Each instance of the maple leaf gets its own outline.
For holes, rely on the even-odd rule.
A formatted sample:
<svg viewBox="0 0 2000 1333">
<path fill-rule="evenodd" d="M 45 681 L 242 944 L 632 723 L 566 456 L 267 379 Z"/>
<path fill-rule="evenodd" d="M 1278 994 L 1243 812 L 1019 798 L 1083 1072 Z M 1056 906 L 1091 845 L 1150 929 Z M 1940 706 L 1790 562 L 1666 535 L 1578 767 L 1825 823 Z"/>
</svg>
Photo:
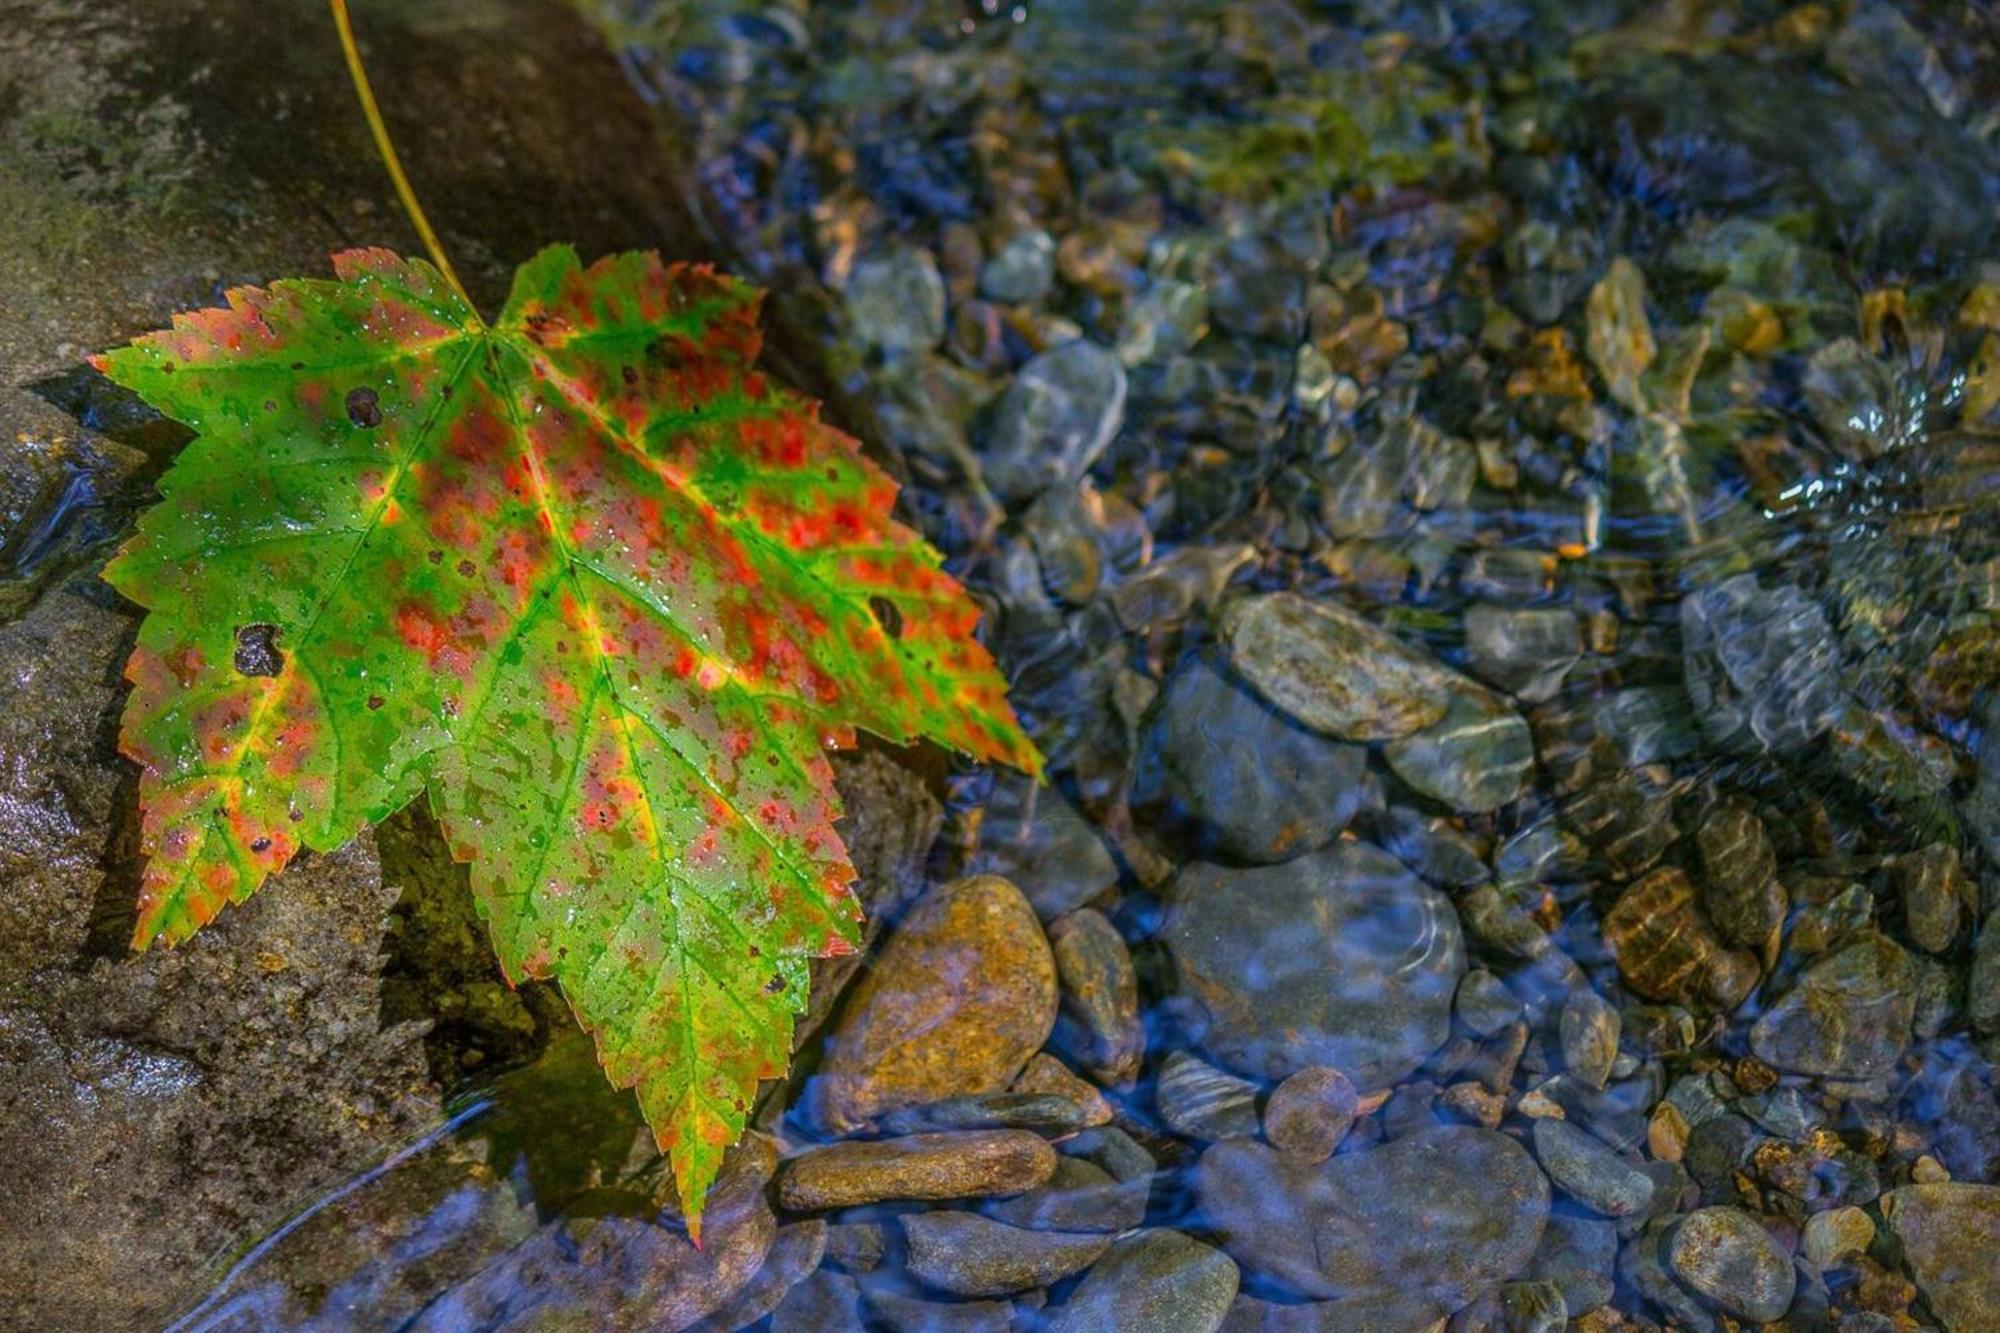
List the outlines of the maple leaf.
<svg viewBox="0 0 2000 1333">
<path fill-rule="evenodd" d="M 292 280 L 228 293 L 227 302 L 95 359 L 100 370 L 197 432 L 104 577 L 147 611 L 131 661 L 120 748 L 141 766 L 144 868 L 135 945 L 182 940 L 306 848 L 330 850 L 423 792 L 462 861 L 508 979 L 555 978 L 619 1087 L 633 1087 L 673 1171 L 696 1237 L 701 1200 L 762 1079 L 783 1073 L 812 958 L 851 950 L 858 915 L 826 745 L 851 743 L 856 726 L 899 743 L 920 737 L 1040 773 L 990 657 L 972 636 L 979 611 L 921 538 L 891 517 L 896 485 L 806 401 L 758 373 L 757 292 L 715 272 L 626 253 L 583 267 L 569 247 L 550 247 L 520 268 L 503 315 L 489 327 L 436 268 L 374 248 L 335 256 L 336 280 Z"/>
</svg>

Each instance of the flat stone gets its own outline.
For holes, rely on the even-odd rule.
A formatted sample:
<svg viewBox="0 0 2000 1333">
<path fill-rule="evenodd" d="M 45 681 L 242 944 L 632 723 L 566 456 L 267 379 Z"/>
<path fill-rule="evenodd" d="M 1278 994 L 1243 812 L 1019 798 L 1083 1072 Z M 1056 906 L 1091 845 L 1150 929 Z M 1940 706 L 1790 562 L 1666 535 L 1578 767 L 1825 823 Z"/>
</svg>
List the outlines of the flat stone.
<svg viewBox="0 0 2000 1333">
<path fill-rule="evenodd" d="M 825 1257 L 827 1263 L 851 1273 L 870 1273 L 880 1267 L 886 1252 L 887 1243 L 883 1223 L 868 1221 L 831 1223 L 828 1228 Z"/>
<path fill-rule="evenodd" d="M 2000 1186 L 1968 1183 L 1939 1183 L 1905 1186 L 1882 1195 L 1881 1208 L 1886 1227 L 1902 1247 L 1906 1264 L 1925 1300 L 1948 1333 L 1980 1333 L 2000 1327 L 2000 1266 L 1994 1259 L 2000 1252 Z"/>
<path fill-rule="evenodd" d="M 1084 1128 L 1085 1110 L 1076 1100 L 1056 1094 L 1011 1090 L 1003 1092 L 961 1097 L 898 1110 L 882 1118 L 878 1128 L 891 1135 L 909 1135 L 931 1131 L 969 1130 L 1001 1128 L 1025 1129 L 1047 1136 L 1062 1136 Z"/>
<path fill-rule="evenodd" d="M 1393 1293 L 1419 1297 L 1446 1314 L 1519 1272 L 1537 1247 L 1549 1209 L 1549 1184 L 1525 1149 L 1508 1136 L 1481 1129 L 1454 1126 L 1424 1129 L 1372 1150 L 1344 1153 L 1317 1165 L 1249 1140 L 1228 1140 L 1206 1149 L 1196 1167 L 1195 1190 L 1203 1215 L 1238 1262 L 1310 1299 L 1327 1300 Z"/>
<path fill-rule="evenodd" d="M 846 1141 L 808 1150 L 786 1162 L 779 1175 L 779 1200 L 788 1210 L 807 1211 L 842 1208 L 889 1200 L 944 1200 L 1014 1194 L 1044 1184 L 1055 1171 L 1056 1153 L 1042 1137 L 1020 1129 L 921 1134 L 876 1141 Z"/>
<path fill-rule="evenodd" d="M 889 937 L 874 968 L 854 986 L 827 1041 L 825 1058 L 808 1091 L 819 1121 L 837 1132 L 849 1131 L 889 1111 L 959 1096 L 1003 1091 L 1052 1031 L 1058 1002 L 1054 960 L 1034 910 L 1012 882 L 985 874 L 939 886 L 923 897 Z"/>
<path fill-rule="evenodd" d="M 1056 788 L 1014 775 L 1002 775 L 985 810 L 978 845 L 965 866 L 969 875 L 994 874 L 1008 879 L 1022 890 L 1045 922 L 1075 910 L 1110 890 L 1119 880 L 1118 866 L 1098 833 Z"/>
<path fill-rule="evenodd" d="M 1801 1247 L 1804 1254 L 1822 1272 L 1832 1268 L 1848 1257 L 1866 1254 L 1876 1235 L 1874 1223 L 1862 1208 L 1850 1205 L 1814 1213 L 1807 1218 L 1802 1234 Z"/>
<path fill-rule="evenodd" d="M 1958 850 L 1948 844 L 1940 843 L 1894 859 L 1890 873 L 1898 889 L 1909 939 L 1919 948 L 1932 953 L 1947 952 L 1957 934 L 1963 907 L 1977 907 L 1976 890 L 1961 866 Z"/>
<path fill-rule="evenodd" d="M 1048 1333 L 1099 1333 L 1104 1330 L 1119 1330 L 1123 1333 L 1212 1333 L 1221 1326 L 1238 1291 L 1239 1275 L 1236 1264 L 1225 1254 L 1178 1231 L 1152 1228 L 1121 1239 L 1094 1265 L 1067 1301 L 1047 1314 Z"/>
<path fill-rule="evenodd" d="M 1536 760 L 1532 736 L 1524 720 L 1497 697 L 1483 691 L 1461 690 L 1453 694 L 1445 716 L 1436 723 L 1387 744 L 1383 754 L 1394 774 L 1418 791 L 1463 813 L 1485 813 L 1517 798 Z"/>
<path fill-rule="evenodd" d="M 1759 1324 L 1780 1319 L 1790 1307 L 1795 1293 L 1795 1273 L 1791 1262 L 1756 1218 L 1734 1206 L 1713 1206 L 1690 1213 L 1674 1227 L 1667 1245 L 1667 1259 L 1675 1275 L 1695 1292 L 1728 1315 Z"/>
<path fill-rule="evenodd" d="M 1573 1199 L 1600 1214 L 1621 1218 L 1643 1210 L 1653 1197 L 1654 1183 L 1644 1172 L 1622 1158 L 1596 1137 L 1562 1119 L 1542 1118 L 1534 1121 L 1533 1137 L 1536 1156 L 1551 1179 Z"/>
<path fill-rule="evenodd" d="M 1032 1057 L 1012 1085 L 1012 1091 L 1040 1093 L 1062 1097 L 1075 1103 L 1080 1110 L 1082 1127 L 1094 1127 L 1109 1123 L 1113 1116 L 1112 1108 L 1097 1088 L 1074 1073 L 1058 1059 L 1045 1053 L 1038 1053 Z"/>
<path fill-rule="evenodd" d="M 1046 295 L 1053 281 L 1055 262 L 1055 242 L 1046 230 L 1034 229 L 1017 233 L 1008 239 L 981 268 L 979 282 L 981 292 L 991 300 L 1011 304 L 1034 303 Z"/>
<path fill-rule="evenodd" d="M 1037 1230 L 1072 1232 L 1120 1232 L 1139 1225 L 1144 1219 L 1150 1195 L 1151 1179 L 1144 1177 L 1128 1182 L 1118 1181 L 1102 1168 L 1078 1157 L 1062 1156 L 1048 1183 L 1010 1198 L 984 1204 L 979 1210 L 983 1215 L 1009 1225 Z"/>
<path fill-rule="evenodd" d="M 1878 1077 L 1891 1071 L 1909 1039 L 1916 1001 L 1910 958 L 1896 943 L 1880 935 L 1864 938 L 1809 968 L 1789 992 L 1772 1004 L 1751 1028 L 1750 1043 L 1755 1055 L 1776 1069 L 1856 1082 Z"/>
<path fill-rule="evenodd" d="M 1257 1086 L 1182 1051 L 1175 1051 L 1164 1060 L 1155 1087 L 1155 1101 L 1162 1118 L 1174 1132 L 1190 1138 L 1209 1140 L 1254 1136 L 1258 1131 Z"/>
<path fill-rule="evenodd" d="M 1375 741 L 1396 739 L 1438 721 L 1445 713 L 1453 687 L 1463 679 L 1356 613 L 1334 602 L 1310 600 L 1295 593 L 1279 592 L 1239 600 L 1224 610 L 1222 626 L 1232 668 L 1270 701 L 1303 724 L 1340 740 Z"/>
<path fill-rule="evenodd" d="M 1171 887 L 1173 906 L 1162 934 L 1176 966 L 1188 1025 L 1206 1054 L 1230 1071 L 1274 1081 L 1313 1064 L 1338 1068 L 1363 1092 L 1388 1086 L 1417 1067 L 1449 1035 L 1451 1002 L 1464 966 L 1463 946 L 1452 905 L 1385 852 L 1362 843 L 1345 842 L 1281 865 L 1238 870 L 1198 862 L 1184 869 Z"/>
<path fill-rule="evenodd" d="M 1060 1145 L 1063 1154 L 1077 1157 L 1101 1168 L 1121 1183 L 1149 1180 L 1158 1168 L 1158 1162 L 1146 1148 L 1116 1126 L 1106 1126 L 1080 1134 Z"/>
<path fill-rule="evenodd" d="M 945 332 L 946 290 L 935 260 L 929 251 L 918 247 L 898 247 L 856 263 L 847 284 L 845 299 L 854 334 L 862 343 L 893 352 L 908 352 L 937 346 Z"/>
<path fill-rule="evenodd" d="M 908 1242 L 907 1265 L 910 1273 L 931 1287 L 957 1295 L 976 1297 L 1005 1295 L 1045 1286 L 1081 1271 L 1103 1256 L 1111 1244 L 1109 1236 L 1038 1231 L 1013 1227 L 967 1212 L 938 1211 L 907 1215 L 900 1220 Z"/>
<path fill-rule="evenodd" d="M 1459 1020 L 1475 1037 L 1488 1038 L 1499 1035 L 1520 1019 L 1523 1011 L 1520 999 L 1492 972 L 1481 968 L 1468 971 L 1457 988 L 1453 1010 Z"/>
</svg>

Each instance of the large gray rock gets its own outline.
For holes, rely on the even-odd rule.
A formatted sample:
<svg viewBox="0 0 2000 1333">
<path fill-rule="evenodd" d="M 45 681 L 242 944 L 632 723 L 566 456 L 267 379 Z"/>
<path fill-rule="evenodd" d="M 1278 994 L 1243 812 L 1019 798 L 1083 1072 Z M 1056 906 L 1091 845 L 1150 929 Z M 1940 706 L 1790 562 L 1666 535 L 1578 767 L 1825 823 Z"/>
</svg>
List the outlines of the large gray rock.
<svg viewBox="0 0 2000 1333">
<path fill-rule="evenodd" d="M 1549 1209 L 1549 1184 L 1526 1150 L 1510 1137 L 1474 1127 L 1434 1127 L 1390 1142 L 1385 1146 L 1312 1163 L 1245 1139 L 1211 1145 L 1196 1166 L 1196 1192 L 1204 1216 L 1239 1263 L 1314 1300 L 1361 1301 L 1389 1294 L 1422 1299 L 1439 1318 L 1524 1270 L 1541 1237 Z"/>
<path fill-rule="evenodd" d="M 1122 421 L 1127 386 L 1124 368 L 1115 354 L 1088 340 L 1079 339 L 1045 351 L 1024 365 L 997 403 L 984 455 L 985 479 L 996 494 L 1007 500 L 1026 501 L 1057 482 L 1078 480 L 1115 436 Z"/>
<path fill-rule="evenodd" d="M 1903 1186 L 1884 1195 L 1880 1204 L 1889 1232 L 1901 1243 L 1906 1263 L 1925 1300 L 1948 1333 L 1974 1333 L 2000 1327 L 2000 1237 L 2000 1186 L 1951 1182 Z"/>
<path fill-rule="evenodd" d="M 944 1210 L 906 1215 L 901 1222 L 908 1243 L 907 1258 L 909 1272 L 930 1286 L 955 1295 L 977 1297 L 1005 1295 L 1047 1285 L 1079 1272 L 1103 1256 L 1112 1242 L 1105 1234 L 1040 1231 L 1011 1226 L 972 1213 Z"/>
<path fill-rule="evenodd" d="M 274 1226 L 296 1198 L 330 1185 L 422 1127 L 436 1112 L 438 1094 L 427 1073 L 419 1024 L 381 1028 L 380 954 L 398 887 L 385 883 L 372 836 L 289 869 L 182 947 L 126 955 L 138 869 L 123 835 L 133 817 L 127 765 L 109 749 L 124 691 L 116 686 L 131 622 L 83 595 L 55 589 L 23 619 L 0 628 L 0 994 L 0 1233 L 10 1262 L 0 1268 L 0 1309 L 26 1314 L 25 1327 L 115 1331 L 157 1325 L 219 1241 Z M 162 1275 L 160 1282 L 132 1282 L 136 1270 Z"/>
<path fill-rule="evenodd" d="M 1091 1333 L 1115 1329 L 1127 1333 L 1214 1333 L 1226 1316 L 1240 1284 L 1236 1265 L 1227 1255 L 1178 1231 L 1157 1229 L 1138 1232 L 1117 1242 L 1092 1268 L 1066 1302 L 1049 1316 L 1049 1333 Z"/>
<path fill-rule="evenodd" d="M 1751 1028 L 1750 1042 L 1758 1057 L 1779 1070 L 1847 1080 L 1866 1080 L 1890 1072 L 1909 1039 L 1916 1005 L 1916 987 L 1909 956 L 1894 942 L 1880 935 L 1865 938 L 1810 967 L 1789 992 L 1774 1003 Z"/>
<path fill-rule="evenodd" d="M 1172 887 L 1173 906 L 1162 934 L 1178 970 L 1185 1019 L 1204 1051 L 1219 1064 L 1251 1077 L 1274 1081 L 1311 1065 L 1333 1066 L 1364 1091 L 1386 1087 L 1417 1067 L 1449 1034 L 1452 998 L 1465 964 L 1458 919 L 1451 905 L 1385 852 L 1366 844 L 1346 842 L 1281 865 L 1239 870 L 1199 862 L 1184 869 Z"/>
<path fill-rule="evenodd" d="M 1167 818 L 1188 827 L 1198 848 L 1234 860 L 1267 863 L 1288 859 L 1323 846 L 1349 824 L 1361 802 L 1367 751 L 1358 746 L 1338 742 L 1300 726 L 1207 659 L 1197 656 L 1184 661 L 1168 680 L 1142 749 L 1133 799 L 1143 805 L 1162 804 Z"/>
</svg>

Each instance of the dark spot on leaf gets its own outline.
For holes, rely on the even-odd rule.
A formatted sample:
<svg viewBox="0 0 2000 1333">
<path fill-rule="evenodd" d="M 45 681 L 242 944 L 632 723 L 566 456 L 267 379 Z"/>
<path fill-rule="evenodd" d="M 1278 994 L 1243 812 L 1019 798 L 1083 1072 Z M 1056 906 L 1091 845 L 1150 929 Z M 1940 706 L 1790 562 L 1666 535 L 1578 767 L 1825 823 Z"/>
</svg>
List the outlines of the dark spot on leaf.
<svg viewBox="0 0 2000 1333">
<path fill-rule="evenodd" d="M 288 808 L 288 817 L 291 822 L 296 823 L 301 822 L 304 818 L 303 812 L 294 806 Z"/>
<path fill-rule="evenodd" d="M 433 548 L 427 554 L 427 558 L 430 564 L 437 565 L 441 563 L 443 556 L 442 550 Z"/>
<path fill-rule="evenodd" d="M 453 396 L 454 390 L 452 385 L 444 385 L 441 390 L 441 397 L 445 400 L 450 400 Z"/>
<path fill-rule="evenodd" d="M 271 413 L 276 411 L 277 405 L 274 400 L 266 399 L 263 405 L 263 410 L 267 413 Z"/>
<path fill-rule="evenodd" d="M 869 600 L 870 610 L 886 634 L 893 639 L 899 638 L 903 628 L 903 618 L 899 608 L 882 595 L 873 595 Z"/>
<path fill-rule="evenodd" d="M 267 837 L 261 836 L 250 842 L 250 850 L 257 853 L 261 853 L 269 849 L 272 841 Z"/>
<path fill-rule="evenodd" d="M 621 368 L 621 375 L 624 383 L 629 386 L 636 384 L 639 377 L 635 367 L 627 365 Z"/>
<path fill-rule="evenodd" d="M 753 944 L 748 947 L 748 956 L 753 959 L 762 957 L 761 950 Z"/>
<path fill-rule="evenodd" d="M 358 427 L 371 428 L 378 426 L 383 419 L 376 391 L 364 386 L 349 391 L 345 398 L 346 411 L 350 421 Z"/>
<path fill-rule="evenodd" d="M 764 994 L 776 994 L 784 989 L 785 983 L 781 974 L 773 974 L 763 987 Z"/>
<path fill-rule="evenodd" d="M 301 361 L 293 361 L 290 365 L 289 369 L 295 372 L 305 370 L 305 363 Z"/>
<path fill-rule="evenodd" d="M 463 577 L 470 578 L 476 573 L 476 567 L 470 559 L 462 559 L 456 566 L 457 573 Z"/>
<path fill-rule="evenodd" d="M 283 656 L 275 644 L 280 631 L 277 626 L 263 623 L 254 623 L 239 627 L 236 632 L 233 662 L 238 673 L 251 677 L 276 677 L 283 670 Z"/>
<path fill-rule="evenodd" d="M 380 709 L 384 703 L 384 699 L 378 695 L 369 695 L 366 701 L 366 706 L 370 711 Z"/>
</svg>

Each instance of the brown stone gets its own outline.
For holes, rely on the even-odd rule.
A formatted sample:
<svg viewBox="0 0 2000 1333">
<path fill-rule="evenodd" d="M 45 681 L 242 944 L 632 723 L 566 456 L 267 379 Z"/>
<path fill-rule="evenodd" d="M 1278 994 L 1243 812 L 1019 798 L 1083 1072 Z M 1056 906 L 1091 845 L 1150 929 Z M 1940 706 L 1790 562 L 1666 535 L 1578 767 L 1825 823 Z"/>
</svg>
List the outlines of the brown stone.
<svg viewBox="0 0 2000 1333">
<path fill-rule="evenodd" d="M 1049 939 L 1060 983 L 1063 1015 L 1075 1032 L 1071 1045 L 1091 1073 L 1108 1084 L 1127 1083 L 1137 1071 L 1143 1046 L 1135 975 L 1127 946 L 1114 925 L 1100 912 L 1087 908 L 1065 916 L 1050 926 Z"/>
<path fill-rule="evenodd" d="M 1019 1076 L 1015 1079 L 1011 1090 L 1016 1092 L 1052 1094 L 1069 1099 L 1083 1109 L 1085 1127 L 1094 1127 L 1110 1123 L 1113 1116 L 1111 1107 L 1097 1088 L 1074 1073 L 1059 1060 L 1043 1052 L 1031 1057 Z"/>
<path fill-rule="evenodd" d="M 1055 1172 L 1057 1153 L 1043 1138 L 1026 1130 L 1004 1130 L 926 1133 L 875 1141 L 845 1141 L 810 1150 L 786 1162 L 779 1176 L 779 1199 L 785 1208 L 799 1212 L 838 1208 L 890 1200 L 938 1200 L 1010 1195 L 1043 1185 Z"/>
<path fill-rule="evenodd" d="M 855 986 L 831 1035 L 813 1091 L 817 1116 L 829 1128 L 845 1132 L 889 1111 L 953 1097 L 1004 1091 L 1051 1033 L 1057 1008 L 1056 968 L 1048 943 L 1030 903 L 1010 881 L 984 874 L 940 886 L 925 896 L 891 935 L 874 969 Z"/>
<path fill-rule="evenodd" d="M 1352 1082 L 1338 1070 L 1327 1066 L 1310 1066 L 1289 1076 L 1272 1091 L 1264 1112 L 1265 1137 L 1275 1148 L 1320 1162 L 1330 1156 L 1354 1123 L 1358 1098 Z"/>
<path fill-rule="evenodd" d="M 1659 867 L 1627 889 L 1603 918 L 1603 932 L 1626 982 L 1637 993 L 1656 1000 L 1705 1001 L 1727 1011 L 1737 1007 L 1757 980 L 1758 964 L 1754 954 L 1725 947 L 1698 909 L 1692 884 L 1679 869 Z"/>
</svg>

